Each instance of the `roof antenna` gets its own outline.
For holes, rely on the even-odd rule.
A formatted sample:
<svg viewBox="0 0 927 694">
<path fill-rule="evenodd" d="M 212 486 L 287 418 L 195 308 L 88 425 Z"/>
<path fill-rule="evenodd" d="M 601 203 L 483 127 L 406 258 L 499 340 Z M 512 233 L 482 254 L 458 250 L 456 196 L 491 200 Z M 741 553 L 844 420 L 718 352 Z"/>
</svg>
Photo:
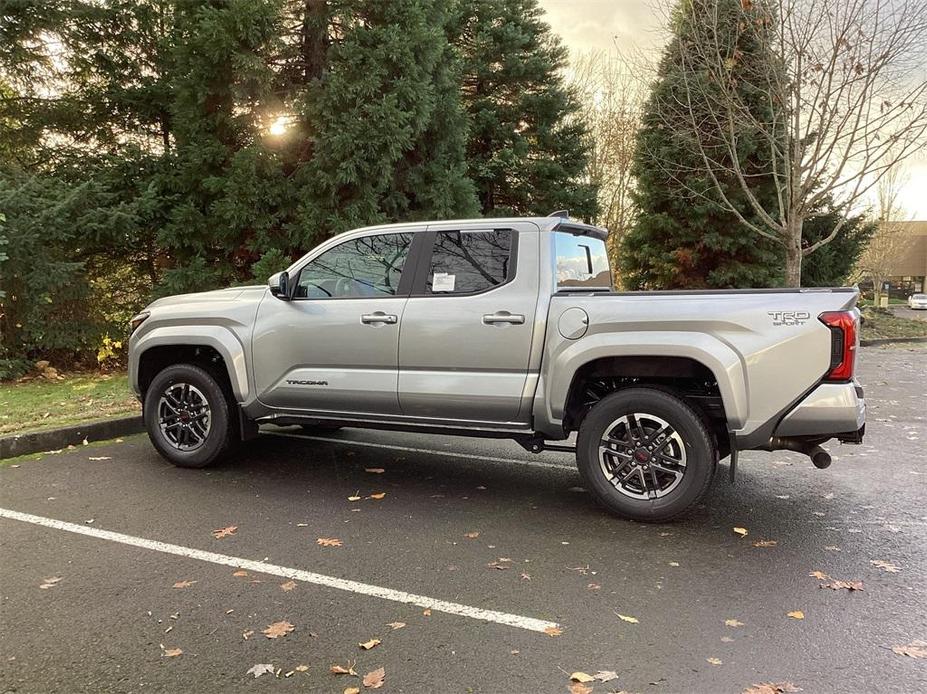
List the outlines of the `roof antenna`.
<svg viewBox="0 0 927 694">
<path fill-rule="evenodd" d="M 570 219 L 569 210 L 565 209 L 564 210 L 560 210 L 550 213 L 547 217 L 567 219 Z"/>
</svg>

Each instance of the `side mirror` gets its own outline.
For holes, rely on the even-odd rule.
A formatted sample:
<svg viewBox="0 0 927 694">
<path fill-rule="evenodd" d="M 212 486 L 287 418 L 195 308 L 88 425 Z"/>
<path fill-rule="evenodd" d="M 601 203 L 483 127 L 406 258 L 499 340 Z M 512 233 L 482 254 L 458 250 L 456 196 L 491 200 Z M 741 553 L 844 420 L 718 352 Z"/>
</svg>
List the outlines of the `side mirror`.
<svg viewBox="0 0 927 694">
<path fill-rule="evenodd" d="M 282 271 L 271 276 L 268 281 L 268 286 L 273 296 L 286 301 L 290 300 L 291 296 L 290 291 L 290 279 L 287 271 Z"/>
</svg>

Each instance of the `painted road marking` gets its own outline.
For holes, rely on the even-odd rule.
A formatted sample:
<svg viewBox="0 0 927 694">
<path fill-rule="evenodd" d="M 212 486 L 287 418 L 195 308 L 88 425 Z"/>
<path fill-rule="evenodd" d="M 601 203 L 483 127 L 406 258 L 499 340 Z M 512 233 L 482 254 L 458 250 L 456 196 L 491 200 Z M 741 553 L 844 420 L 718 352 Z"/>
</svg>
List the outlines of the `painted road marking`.
<svg viewBox="0 0 927 694">
<path fill-rule="evenodd" d="M 420 448 L 328 437 L 302 435 L 289 433 L 262 431 L 260 435 L 266 435 L 300 439 L 313 440 L 349 445 L 377 448 L 407 452 L 412 452 L 496 463 L 520 465 L 530 467 L 566 470 L 574 473 L 578 472 L 577 466 L 523 460 L 463 453 L 433 449 Z"/>
<path fill-rule="evenodd" d="M 406 604 L 483 621 L 491 622 L 537 632 L 541 632 L 559 626 L 553 622 L 450 602 L 411 593 L 292 568 L 190 548 L 31 514 L 0 508 L 0 517 L 105 540 L 159 552 L 281 577 Z"/>
</svg>

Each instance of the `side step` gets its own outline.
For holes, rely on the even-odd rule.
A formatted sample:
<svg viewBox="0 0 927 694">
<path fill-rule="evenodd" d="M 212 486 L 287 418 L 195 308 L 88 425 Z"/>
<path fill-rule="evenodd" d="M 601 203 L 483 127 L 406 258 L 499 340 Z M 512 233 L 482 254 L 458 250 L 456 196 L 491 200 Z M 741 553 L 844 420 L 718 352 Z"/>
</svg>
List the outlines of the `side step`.
<svg viewBox="0 0 927 694">
<path fill-rule="evenodd" d="M 571 453 L 575 455 L 576 451 L 575 446 L 547 442 L 541 437 L 533 436 L 531 437 L 517 437 L 513 439 L 527 451 L 536 454 L 546 451 L 550 451 Z"/>
</svg>

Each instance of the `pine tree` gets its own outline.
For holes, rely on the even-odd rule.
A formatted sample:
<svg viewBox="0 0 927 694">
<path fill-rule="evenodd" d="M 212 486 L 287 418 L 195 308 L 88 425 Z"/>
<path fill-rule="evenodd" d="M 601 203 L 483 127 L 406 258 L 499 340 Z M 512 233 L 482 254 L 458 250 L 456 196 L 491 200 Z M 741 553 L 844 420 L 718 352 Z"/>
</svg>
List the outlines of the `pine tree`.
<svg viewBox="0 0 927 694">
<path fill-rule="evenodd" d="M 463 136 L 465 129 L 458 94 L 455 57 L 449 46 L 446 33 L 447 12 L 444 0 L 345 0 L 331 3 L 327 20 L 330 29 L 324 37 L 327 48 L 324 71 L 310 82 L 299 106 L 302 125 L 311 142 L 311 158 L 297 173 L 303 202 L 296 220 L 306 246 L 341 231 L 368 224 L 425 218 L 466 216 L 475 212 L 475 200 L 465 169 Z"/>
<path fill-rule="evenodd" d="M 575 217 L 590 218 L 597 206 L 595 189 L 582 179 L 588 151 L 583 136 L 585 131 L 574 96 L 566 86 L 561 73 L 566 64 L 567 52 L 542 18 L 543 13 L 536 0 L 475 0 L 463 4 L 457 43 L 464 57 L 463 95 L 471 123 L 467 154 L 470 177 L 476 185 L 482 212 L 487 215 L 545 215 L 557 209 L 569 209 Z"/>
<path fill-rule="evenodd" d="M 678 106 L 687 99 L 683 80 L 706 80 L 696 66 L 684 64 L 680 46 L 691 40 L 690 27 L 709 6 L 700 0 L 684 0 L 676 9 L 673 20 L 674 36 L 664 51 L 638 134 L 632 173 L 638 179 L 634 197 L 638 212 L 634 226 L 622 241 L 619 259 L 623 282 L 628 289 L 721 288 L 776 286 L 782 283 L 783 251 L 772 242 L 744 229 L 735 215 L 721 208 L 701 158 L 690 143 L 695 136 L 687 110 Z M 737 59 L 731 66 L 733 80 L 737 79 L 738 66 L 772 59 L 763 53 L 753 31 L 769 30 L 753 24 L 739 0 L 726 0 L 720 3 L 728 40 Z M 744 149 L 740 160 L 753 163 L 752 183 L 759 199 L 775 204 L 775 190 L 771 176 L 754 174 L 765 170 L 763 142 L 747 123 L 741 123 L 740 146 Z M 722 181 L 727 196 L 748 220 L 756 218 L 734 178 Z M 757 119 L 769 118 L 767 101 L 759 92 L 751 95 Z M 710 132 L 700 136 L 711 145 Z M 719 142 L 716 156 L 723 159 Z M 707 81 L 700 89 L 710 89 Z"/>
</svg>

